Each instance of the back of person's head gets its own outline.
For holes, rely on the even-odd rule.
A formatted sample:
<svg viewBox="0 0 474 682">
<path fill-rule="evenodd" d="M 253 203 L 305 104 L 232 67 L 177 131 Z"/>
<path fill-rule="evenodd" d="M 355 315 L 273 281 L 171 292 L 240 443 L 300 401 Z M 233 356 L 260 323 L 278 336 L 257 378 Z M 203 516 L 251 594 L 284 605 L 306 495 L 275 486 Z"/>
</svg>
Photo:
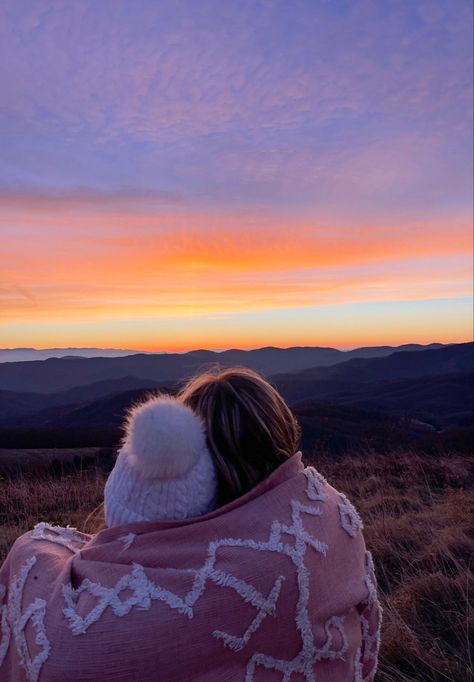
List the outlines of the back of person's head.
<svg viewBox="0 0 474 682">
<path fill-rule="evenodd" d="M 216 369 L 202 373 L 190 379 L 180 392 L 179 397 L 201 417 L 206 427 L 208 444 L 217 471 L 219 487 L 219 505 L 224 504 L 244 494 L 265 478 L 285 460 L 297 452 L 300 441 L 300 429 L 294 416 L 276 389 L 258 373 L 246 368 Z"/>
</svg>

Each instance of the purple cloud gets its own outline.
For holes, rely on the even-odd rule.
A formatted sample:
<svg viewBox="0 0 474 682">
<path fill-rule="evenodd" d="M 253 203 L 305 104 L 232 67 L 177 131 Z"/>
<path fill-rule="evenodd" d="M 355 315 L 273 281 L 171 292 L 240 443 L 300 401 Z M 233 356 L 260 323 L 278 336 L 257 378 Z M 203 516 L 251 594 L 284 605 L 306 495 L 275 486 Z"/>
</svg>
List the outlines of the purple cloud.
<svg viewBox="0 0 474 682">
<path fill-rule="evenodd" d="M 30 3 L 7 0 L 0 9 L 1 122 L 5 137 L 0 183 L 57 190 L 94 185 L 105 192 L 126 186 L 175 193 L 206 203 L 270 204 L 324 208 L 348 200 L 362 210 L 369 197 L 381 210 L 407 198 L 415 210 L 429 210 L 438 201 L 464 204 L 469 201 L 470 121 L 471 6 L 467 1 L 381 3 L 376 0 L 317 2 L 310 0 L 263 2 L 181 1 L 170 3 L 143 0 L 62 2 L 58 0 Z"/>
</svg>

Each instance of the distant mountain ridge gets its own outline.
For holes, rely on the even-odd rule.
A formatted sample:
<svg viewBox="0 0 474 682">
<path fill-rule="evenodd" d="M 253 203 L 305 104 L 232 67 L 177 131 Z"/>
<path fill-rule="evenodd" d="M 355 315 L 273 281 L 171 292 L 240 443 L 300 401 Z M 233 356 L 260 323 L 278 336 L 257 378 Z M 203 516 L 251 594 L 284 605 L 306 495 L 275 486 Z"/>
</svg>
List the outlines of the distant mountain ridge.
<svg viewBox="0 0 474 682">
<path fill-rule="evenodd" d="M 178 381 L 209 365 L 218 364 L 222 366 L 243 365 L 261 372 L 267 376 L 283 373 L 294 373 L 316 367 L 329 367 L 356 358 L 363 359 L 388 356 L 397 352 L 416 352 L 443 348 L 442 344 L 430 344 L 426 346 L 411 344 L 398 347 L 365 347 L 348 351 L 342 351 L 332 348 L 307 347 L 281 348 L 272 347 L 250 350 L 233 349 L 220 352 L 198 350 L 180 354 L 136 354 L 119 357 L 97 357 L 87 358 L 79 357 L 53 358 L 23 362 L 0 362 L 0 390 L 49 394 L 65 391 L 97 382 L 118 380 L 128 376 L 160 382 Z"/>
<path fill-rule="evenodd" d="M 386 357 L 370 358 L 358 358 L 327 367 L 310 368 L 300 372 L 275 375 L 271 378 L 288 402 L 296 408 L 309 401 L 381 412 L 387 414 L 412 416 L 430 423 L 468 425 L 472 422 L 472 412 L 474 407 L 473 376 L 474 366 L 473 343 L 467 343 L 420 351 L 400 351 Z M 120 424 L 127 406 L 150 390 L 162 389 L 171 390 L 176 387 L 176 380 L 161 381 L 133 376 L 104 380 L 53 394 L 0 391 L 0 425 L 24 427 L 69 427 L 116 426 Z"/>
<path fill-rule="evenodd" d="M 50 348 L 46 349 L 24 348 L 12 348 L 4 349 L 0 348 L 0 363 L 7 362 L 22 362 L 48 359 L 54 357 L 58 358 L 77 357 L 87 358 L 92 357 L 119 357 L 144 352 L 139 350 L 123 349 L 80 348 L 73 347 L 68 348 Z"/>
<path fill-rule="evenodd" d="M 474 343 L 455 344 L 436 349 L 431 348 L 416 352 L 404 350 L 395 352 L 385 357 L 355 358 L 333 366 L 308 368 L 299 373 L 292 373 L 287 377 L 288 381 L 298 381 L 313 382 L 319 380 L 338 380 L 364 382 L 386 379 L 413 378 L 459 372 L 474 372 Z M 285 377 L 281 375 L 276 375 L 274 380 L 283 381 Z"/>
</svg>

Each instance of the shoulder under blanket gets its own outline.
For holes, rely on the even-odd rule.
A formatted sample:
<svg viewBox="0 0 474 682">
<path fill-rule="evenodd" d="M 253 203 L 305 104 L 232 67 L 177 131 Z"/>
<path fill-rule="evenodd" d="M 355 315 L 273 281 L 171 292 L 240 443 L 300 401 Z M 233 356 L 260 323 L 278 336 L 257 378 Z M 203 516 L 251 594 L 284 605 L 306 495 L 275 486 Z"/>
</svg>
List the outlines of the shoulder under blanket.
<svg viewBox="0 0 474 682">
<path fill-rule="evenodd" d="M 4 682 L 23 680 L 30 682 L 94 681 L 135 682 L 167 681 L 327 682 L 372 680 L 376 669 L 381 615 L 370 554 L 366 552 L 359 516 L 345 496 L 337 492 L 311 467 L 304 468 L 299 452 L 246 495 L 202 517 L 181 521 L 135 523 L 101 531 L 93 536 L 43 523 L 17 540 L 0 572 L 0 679 Z"/>
</svg>

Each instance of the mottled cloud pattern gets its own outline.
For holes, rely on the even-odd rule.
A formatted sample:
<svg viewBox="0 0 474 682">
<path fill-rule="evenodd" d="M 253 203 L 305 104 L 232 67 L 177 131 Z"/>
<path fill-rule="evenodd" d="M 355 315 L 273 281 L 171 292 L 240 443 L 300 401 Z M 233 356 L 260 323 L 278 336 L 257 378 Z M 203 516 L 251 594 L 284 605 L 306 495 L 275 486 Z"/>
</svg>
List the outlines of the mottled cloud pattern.
<svg viewBox="0 0 474 682">
<path fill-rule="evenodd" d="M 85 341 L 167 348 L 242 343 L 319 343 L 325 306 L 347 306 L 364 321 L 368 343 L 395 341 L 391 324 L 377 326 L 371 304 L 397 302 L 399 340 L 460 340 L 469 336 L 471 283 L 472 131 L 472 6 L 468 0 L 401 0 L 395 3 L 372 0 L 177 0 L 171 3 L 159 0 L 4 0 L 0 7 L 0 226 L 3 246 L 0 256 L 0 311 L 5 345 L 76 344 L 79 330 Z M 350 324 L 343 328 L 332 320 L 332 331 L 325 328 L 325 341 L 350 346 L 356 338 Z M 457 318 L 446 327 L 447 301 L 456 301 Z M 289 315 L 297 315 L 294 338 L 287 337 Z M 412 317 L 414 301 L 430 315 Z M 185 341 L 177 321 L 190 327 Z M 264 314 L 273 319 L 265 338 Z M 193 324 L 204 331 L 193 336 Z"/>
</svg>

